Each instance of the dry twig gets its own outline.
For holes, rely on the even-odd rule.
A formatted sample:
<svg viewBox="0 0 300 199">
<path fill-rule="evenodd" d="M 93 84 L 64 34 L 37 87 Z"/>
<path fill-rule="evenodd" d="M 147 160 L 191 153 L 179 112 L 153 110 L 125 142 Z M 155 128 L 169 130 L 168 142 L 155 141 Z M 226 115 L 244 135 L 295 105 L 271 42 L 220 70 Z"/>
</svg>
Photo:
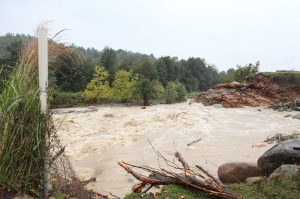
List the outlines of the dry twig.
<svg viewBox="0 0 300 199">
<path fill-rule="evenodd" d="M 159 152 L 154 149 L 152 145 L 151 145 L 156 154 L 165 161 L 168 166 L 174 169 L 180 170 L 184 173 L 177 173 L 168 170 L 161 167 L 157 169 L 149 167 L 137 166 L 126 163 L 122 161 L 119 161 L 118 164 L 140 181 L 141 181 L 132 191 L 146 193 L 152 186 L 157 185 L 165 185 L 169 184 L 184 185 L 189 186 L 206 193 L 217 196 L 221 198 L 236 199 L 241 199 L 243 198 L 235 194 L 231 191 L 224 185 L 221 183 L 200 166 L 195 166 L 204 174 L 201 174 L 195 171 L 191 170 L 189 166 L 180 153 L 176 151 L 175 156 L 178 160 L 181 163 L 182 167 L 177 166 L 175 163 L 167 159 Z M 141 169 L 150 173 L 148 177 L 135 172 L 132 168 L 137 168 Z M 144 191 L 141 190 L 147 185 L 150 186 Z"/>
</svg>

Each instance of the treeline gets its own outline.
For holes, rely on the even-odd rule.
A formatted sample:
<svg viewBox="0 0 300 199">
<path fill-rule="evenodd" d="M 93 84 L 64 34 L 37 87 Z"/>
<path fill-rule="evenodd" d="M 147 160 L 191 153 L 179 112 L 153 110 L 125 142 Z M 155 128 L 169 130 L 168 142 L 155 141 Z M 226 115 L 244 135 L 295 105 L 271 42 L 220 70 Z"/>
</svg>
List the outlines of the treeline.
<svg viewBox="0 0 300 199">
<path fill-rule="evenodd" d="M 177 101 L 184 100 L 187 92 L 198 91 L 196 92 L 204 91 L 225 80 L 224 75 L 228 77 L 228 71 L 219 73 L 218 69 L 213 65 L 207 63 L 204 58 L 195 57 L 191 57 L 186 60 L 175 57 L 167 56 L 156 58 L 152 54 L 148 55 L 140 53 L 135 53 L 121 49 L 117 50 L 107 47 L 100 51 L 94 48 L 83 48 L 73 44 L 67 47 L 75 50 L 68 56 L 59 57 L 60 63 L 54 68 L 49 68 L 49 85 L 54 93 L 53 98 L 53 102 L 58 104 L 69 103 L 70 99 L 64 99 L 70 97 L 77 102 L 81 100 L 96 102 L 97 101 L 108 101 L 112 100 L 126 102 L 124 101 L 141 100 L 146 104 L 152 99 L 158 99 L 170 103 Z M 4 36 L 0 36 L 0 63 L 2 71 L 1 74 L 1 89 L 17 61 L 20 54 L 20 50 L 32 37 L 28 35 L 19 34 L 15 35 L 8 33 Z M 121 91 L 127 91 L 127 95 Z M 106 85 L 104 90 L 102 85 Z"/>
</svg>

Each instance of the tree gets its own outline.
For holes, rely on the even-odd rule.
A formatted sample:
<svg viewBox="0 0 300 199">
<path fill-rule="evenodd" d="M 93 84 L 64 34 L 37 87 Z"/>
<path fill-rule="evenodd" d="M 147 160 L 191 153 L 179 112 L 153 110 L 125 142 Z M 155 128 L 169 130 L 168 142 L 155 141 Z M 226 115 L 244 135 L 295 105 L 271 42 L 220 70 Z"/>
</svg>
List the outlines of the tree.
<svg viewBox="0 0 300 199">
<path fill-rule="evenodd" d="M 131 68 L 132 70 L 132 61 L 129 59 L 125 59 L 127 58 L 123 59 L 119 67 L 120 70 L 124 70 L 129 71 Z"/>
<path fill-rule="evenodd" d="M 214 65 L 208 65 L 208 67 L 207 67 L 210 71 L 211 69 L 212 79 L 212 86 L 213 86 L 220 83 L 221 81 L 217 67 Z"/>
<path fill-rule="evenodd" d="M 165 89 L 163 94 L 164 98 L 168 104 L 177 101 L 184 101 L 186 100 L 186 96 L 187 92 L 185 86 L 181 83 L 178 81 L 174 81 L 176 82 L 168 82 L 168 84 Z"/>
<path fill-rule="evenodd" d="M 226 73 L 223 71 L 220 73 L 220 78 L 222 83 L 230 83 L 234 81 L 235 81 L 235 74 L 236 70 L 233 68 L 229 68 L 231 69 L 228 69 Z"/>
<path fill-rule="evenodd" d="M 133 68 L 134 72 L 137 73 L 145 78 L 150 80 L 151 81 L 157 78 L 157 72 L 153 64 L 146 58 L 138 61 L 134 63 Z"/>
<path fill-rule="evenodd" d="M 64 56 L 59 56 L 60 64 L 55 70 L 55 83 L 58 89 L 65 92 L 77 92 L 82 91 L 84 90 L 86 86 L 93 77 L 94 66 L 95 66 L 94 62 L 90 61 L 83 60 L 74 52 L 68 56 L 62 55 Z"/>
<path fill-rule="evenodd" d="M 99 102 L 104 99 L 111 97 L 111 90 L 108 83 L 107 79 L 109 75 L 107 71 L 105 71 L 104 67 L 96 66 L 95 69 L 94 77 L 87 86 L 85 90 L 82 94 L 82 98 L 83 97 L 85 101 L 92 100 L 96 100 Z"/>
<path fill-rule="evenodd" d="M 113 85 L 112 90 L 112 97 L 117 100 L 122 100 L 120 101 L 125 102 L 132 97 L 132 91 L 133 93 L 132 86 L 137 80 L 138 78 L 138 75 L 134 75 L 131 69 L 128 73 L 126 70 L 121 70 L 116 73 L 114 82 L 111 84 Z"/>
<path fill-rule="evenodd" d="M 168 82 L 173 81 L 175 81 L 179 79 L 179 73 L 178 58 L 176 57 L 165 56 L 160 58 L 164 63 L 166 67 L 167 78 L 166 79 Z"/>
<path fill-rule="evenodd" d="M 163 60 L 161 58 L 157 60 L 154 64 L 155 67 L 157 72 L 157 78 L 159 81 L 160 82 L 161 82 L 163 86 L 166 86 L 167 84 L 167 69 L 165 64 Z"/>
<path fill-rule="evenodd" d="M 240 82 L 241 82 L 245 81 L 246 77 L 250 75 L 250 74 L 257 73 L 259 70 L 260 63 L 258 60 L 255 65 L 251 64 L 251 63 L 247 65 L 246 64 L 243 68 L 241 65 L 237 65 L 237 69 L 234 75 L 234 80 Z"/>
<path fill-rule="evenodd" d="M 152 83 L 155 91 L 156 97 L 156 99 L 162 99 L 162 95 L 164 91 L 164 87 L 163 86 L 158 80 L 153 80 Z"/>
<path fill-rule="evenodd" d="M 24 42 L 21 40 L 15 40 L 11 42 L 5 47 L 6 51 L 9 55 L 7 56 L 0 57 L 0 93 L 1 91 L 5 85 L 6 80 L 8 80 L 10 75 L 13 70 L 15 66 L 18 61 L 21 51 L 24 46 Z"/>
<path fill-rule="evenodd" d="M 175 81 L 175 90 L 177 93 L 177 95 L 176 100 L 179 101 L 185 101 L 186 99 L 187 91 L 184 85 L 181 83 L 177 81 L 176 83 Z"/>
<path fill-rule="evenodd" d="M 100 56 L 100 62 L 101 66 L 105 66 L 103 67 L 108 71 L 109 75 L 108 79 L 109 83 L 111 86 L 114 79 L 115 72 L 117 71 L 117 58 L 116 53 L 112 48 L 106 47 L 105 47 L 102 52 Z"/>
<path fill-rule="evenodd" d="M 198 58 L 190 57 L 187 61 L 188 66 L 190 69 L 192 76 L 196 78 L 198 81 L 198 86 L 197 90 L 206 90 L 205 80 L 206 81 L 208 80 L 205 77 L 206 65 L 205 60 Z"/>
<path fill-rule="evenodd" d="M 149 100 L 155 97 L 156 95 L 156 91 L 154 86 L 152 82 L 148 79 L 141 78 L 133 84 L 132 88 L 134 89 L 133 92 L 133 96 L 138 97 L 136 98 L 141 98 L 143 101 L 143 105 L 145 106 L 149 105 Z"/>
<path fill-rule="evenodd" d="M 178 96 L 178 94 L 176 90 L 175 89 L 175 85 L 177 85 L 173 82 L 168 82 L 168 83 L 164 91 L 163 96 L 166 101 L 167 105 L 168 104 L 175 102 L 175 101 Z"/>
</svg>

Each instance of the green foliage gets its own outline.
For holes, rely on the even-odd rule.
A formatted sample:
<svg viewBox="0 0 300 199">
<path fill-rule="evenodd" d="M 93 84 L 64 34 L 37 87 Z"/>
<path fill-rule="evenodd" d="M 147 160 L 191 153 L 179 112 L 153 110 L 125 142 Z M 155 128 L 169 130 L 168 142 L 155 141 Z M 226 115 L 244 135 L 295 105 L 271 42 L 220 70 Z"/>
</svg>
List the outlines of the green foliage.
<svg viewBox="0 0 300 199">
<path fill-rule="evenodd" d="M 82 92 L 75 92 L 77 93 L 69 92 L 55 91 L 53 92 L 52 93 L 52 99 L 50 100 L 51 108 L 55 108 L 70 107 L 84 103 L 84 102 L 81 96 L 82 94 Z"/>
<path fill-rule="evenodd" d="M 143 105 L 145 106 L 149 105 L 149 100 L 155 98 L 156 96 L 156 90 L 153 84 L 149 79 L 145 79 L 141 78 L 133 84 L 132 88 L 134 89 L 133 92 L 133 97 L 140 98 L 143 100 Z"/>
<path fill-rule="evenodd" d="M 5 83 L 9 78 L 19 59 L 19 57 L 21 53 L 21 51 L 24 46 L 24 44 L 22 40 L 13 40 L 13 41 L 7 44 L 5 48 L 8 54 L 7 56 L 0 57 L 0 67 L 1 71 L 0 76 L 0 93 L 5 84 Z"/>
<path fill-rule="evenodd" d="M 175 91 L 177 92 L 177 96 L 176 101 L 185 101 L 186 99 L 187 93 L 186 89 L 184 85 L 177 81 L 175 87 Z"/>
<path fill-rule="evenodd" d="M 157 73 L 157 72 L 153 64 L 147 59 L 142 59 L 144 60 L 140 60 L 134 63 L 133 67 L 134 73 L 138 73 L 140 75 L 144 78 L 149 79 L 151 81 L 155 79 L 156 79 Z"/>
<path fill-rule="evenodd" d="M 236 193 L 244 197 L 244 198 L 259 199 L 280 198 L 284 198 L 295 199 L 299 198 L 300 190 L 300 188 L 296 178 L 294 177 L 278 176 L 274 178 L 273 178 L 269 181 L 264 180 L 259 182 L 255 182 L 250 184 L 246 183 L 242 184 L 229 184 L 228 187 Z"/>
<path fill-rule="evenodd" d="M 148 55 L 140 53 L 133 53 L 135 52 L 119 49 L 115 51 L 117 58 L 118 62 L 122 62 L 122 60 L 127 59 L 131 61 L 131 62 L 135 62 L 139 60 L 146 59 L 147 59 L 152 63 L 156 61 L 156 59 L 153 54 Z"/>
<path fill-rule="evenodd" d="M 104 66 L 105 70 L 108 71 L 109 76 L 108 79 L 109 85 L 112 85 L 112 83 L 114 79 L 115 72 L 117 71 L 117 58 L 115 50 L 111 49 L 113 48 L 105 47 L 102 52 L 100 56 L 100 65 L 103 66 Z"/>
<path fill-rule="evenodd" d="M 175 82 L 168 82 L 168 83 L 164 91 L 163 96 L 163 97 L 167 104 L 174 103 L 176 99 L 178 96 L 178 94 L 175 88 L 176 86 Z"/>
<path fill-rule="evenodd" d="M 83 97 L 85 101 L 92 100 L 96 100 L 99 102 L 104 99 L 110 98 L 112 94 L 111 95 L 111 90 L 108 83 L 107 79 L 109 75 L 107 71 L 105 71 L 104 67 L 96 66 L 95 69 L 94 77 L 87 86 L 83 93 L 82 92 L 82 97 Z"/>
<path fill-rule="evenodd" d="M 157 76 L 158 80 L 162 83 L 163 86 L 166 86 L 167 84 L 167 69 L 165 64 L 163 60 L 161 58 L 157 60 L 154 64 L 155 67 L 157 72 Z"/>
<path fill-rule="evenodd" d="M 243 67 L 241 65 L 237 65 L 237 70 L 235 72 L 234 76 L 234 80 L 238 82 L 242 82 L 246 80 L 246 77 L 250 75 L 258 72 L 259 70 L 260 63 L 258 60 L 255 65 L 251 64 L 251 63 Z"/>
<path fill-rule="evenodd" d="M 132 71 L 133 70 L 128 71 L 128 72 L 124 70 L 121 70 L 116 73 L 114 83 L 113 81 L 112 94 L 112 98 L 118 100 L 122 100 L 120 101 L 125 102 L 128 100 L 132 98 L 133 88 L 132 90 L 132 85 L 137 81 L 138 77 L 138 75 L 134 75 Z"/>
<path fill-rule="evenodd" d="M 163 95 L 163 99 L 165 100 L 167 104 L 172 103 L 174 103 L 176 101 L 184 101 L 186 100 L 187 92 L 184 85 L 177 81 L 175 82 L 168 82 L 168 83 L 162 95 Z"/>
<path fill-rule="evenodd" d="M 55 195 L 55 199 L 64 199 L 65 198 L 65 194 L 61 193 L 56 193 Z"/>
<path fill-rule="evenodd" d="M 94 67 L 93 62 L 84 60 L 81 60 L 80 55 L 79 55 L 74 52 L 72 55 L 68 56 L 59 56 L 60 63 L 54 71 L 56 71 L 55 72 L 54 76 L 52 76 L 55 81 L 55 84 L 59 90 L 66 92 L 78 92 L 84 90 L 86 86 L 92 78 L 93 76 Z"/>
<path fill-rule="evenodd" d="M 202 92 L 196 91 L 191 92 L 187 93 L 187 98 L 195 98 Z"/>
<path fill-rule="evenodd" d="M 128 59 L 123 59 L 119 67 L 120 70 L 124 70 L 128 71 L 132 69 L 132 61 Z"/>
<path fill-rule="evenodd" d="M 262 74 L 267 77 L 268 77 L 274 82 L 280 84 L 288 83 L 289 84 L 295 84 L 300 86 L 300 72 L 296 72 L 293 71 L 289 72 L 264 72 L 260 74 Z"/>
<path fill-rule="evenodd" d="M 24 47 L 22 54 L 16 66 L 13 70 L 0 96 L 0 161 L 0 186 L 20 193 L 25 193 L 38 198 L 43 198 L 43 192 L 40 188 L 43 182 L 44 176 L 44 161 L 46 153 L 54 149 L 45 145 L 45 138 L 48 134 L 51 138 L 56 137 L 56 132 L 51 120 L 51 116 L 48 112 L 41 114 L 41 107 L 39 95 L 38 74 L 38 44 L 37 39 L 34 39 Z M 57 55 L 61 53 L 68 53 L 69 51 L 65 46 L 52 42 L 48 42 L 49 66 L 57 65 Z"/>
<path fill-rule="evenodd" d="M 152 82 L 154 90 L 155 90 L 156 98 L 157 99 L 161 99 L 163 98 L 162 94 L 163 96 L 164 89 L 163 85 L 157 80 L 153 80 Z"/>
<path fill-rule="evenodd" d="M 162 60 L 164 64 L 165 68 L 166 69 L 161 69 L 165 72 L 166 70 L 166 81 L 168 82 L 175 81 L 179 79 L 180 79 L 179 68 L 180 63 L 178 62 L 178 58 L 176 57 L 164 56 L 166 57 L 161 57 L 160 60 Z M 162 81 L 163 85 L 165 84 Z M 162 64 L 161 66 L 163 66 Z"/>
<path fill-rule="evenodd" d="M 234 78 L 236 70 L 233 68 L 229 68 L 231 69 L 228 69 L 226 73 L 223 71 L 220 73 L 221 82 L 224 83 L 230 83 L 234 81 Z"/>
</svg>

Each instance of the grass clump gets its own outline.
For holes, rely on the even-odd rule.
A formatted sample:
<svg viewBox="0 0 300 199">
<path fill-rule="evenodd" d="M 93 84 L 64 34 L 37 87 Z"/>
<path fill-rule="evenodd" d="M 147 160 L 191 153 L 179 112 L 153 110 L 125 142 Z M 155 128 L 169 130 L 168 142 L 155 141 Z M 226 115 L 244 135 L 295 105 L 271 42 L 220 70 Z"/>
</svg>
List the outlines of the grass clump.
<svg viewBox="0 0 300 199">
<path fill-rule="evenodd" d="M 28 194 L 37 198 L 43 198 L 44 173 L 43 162 L 45 155 L 51 148 L 51 146 L 46 146 L 45 139 L 46 135 L 52 135 L 56 133 L 51 121 L 51 114 L 41 114 L 40 106 L 38 78 L 38 43 L 37 38 L 33 38 L 24 49 L 21 50 L 20 58 L 13 71 L 10 75 L 10 79 L 5 83 L 6 87 L 2 91 L 0 95 L 0 187 L 15 191 L 16 192 Z M 59 64 L 58 55 L 68 55 L 70 50 L 63 45 L 57 43 L 52 40 L 48 40 L 48 53 L 49 67 L 57 67 Z"/>
<path fill-rule="evenodd" d="M 300 71 L 291 71 L 289 72 L 263 72 L 262 74 L 267 77 L 269 77 L 272 81 L 276 83 L 280 83 L 293 84 L 300 85 Z"/>
<path fill-rule="evenodd" d="M 195 98 L 202 92 L 198 91 L 192 91 L 194 92 L 187 93 L 187 97 L 188 99 L 193 98 Z"/>
<path fill-rule="evenodd" d="M 247 199 L 273 199 L 271 198 L 278 199 L 276 198 L 298 199 L 300 194 L 300 189 L 299 184 L 296 177 L 286 176 L 280 175 L 270 180 L 269 181 L 265 180 L 259 182 L 255 182 L 250 184 L 245 183 L 241 184 L 229 184 L 228 187 L 235 192 L 235 193 L 240 195 Z"/>
</svg>

